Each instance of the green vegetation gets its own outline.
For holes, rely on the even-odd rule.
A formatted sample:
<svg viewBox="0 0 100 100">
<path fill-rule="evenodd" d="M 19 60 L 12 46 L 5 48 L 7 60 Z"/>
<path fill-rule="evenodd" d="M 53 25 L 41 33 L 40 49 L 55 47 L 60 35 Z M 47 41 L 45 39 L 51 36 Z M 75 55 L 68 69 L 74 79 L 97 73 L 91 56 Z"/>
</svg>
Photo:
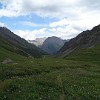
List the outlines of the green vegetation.
<svg viewBox="0 0 100 100">
<path fill-rule="evenodd" d="M 19 54 L 23 56 L 29 57 L 30 56 L 36 57 L 37 58 L 42 56 L 43 55 L 48 54 L 46 53 L 42 50 L 34 45 L 29 43 L 25 40 L 21 38 L 13 33 L 8 29 L 4 27 L 0 27 L 0 51 L 2 47 L 4 49 L 10 51 L 14 53 Z"/>
<path fill-rule="evenodd" d="M 100 100 L 100 46 L 96 46 L 96 47 L 88 49 L 86 49 L 78 50 L 67 57 L 63 59 L 61 58 L 52 58 L 48 57 L 38 58 L 31 58 L 22 56 L 17 54 L 2 47 L 0 47 L 0 100 Z M 2 64 L 3 61 L 8 58 L 10 59 L 14 62 L 12 63 L 6 64 Z"/>
</svg>

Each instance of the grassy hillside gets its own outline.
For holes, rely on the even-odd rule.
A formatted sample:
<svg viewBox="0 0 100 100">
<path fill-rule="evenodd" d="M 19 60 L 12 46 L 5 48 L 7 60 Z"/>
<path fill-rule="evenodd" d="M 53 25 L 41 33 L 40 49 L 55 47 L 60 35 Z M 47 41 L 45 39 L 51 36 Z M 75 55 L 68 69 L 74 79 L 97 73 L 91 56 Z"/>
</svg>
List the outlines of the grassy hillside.
<svg viewBox="0 0 100 100">
<path fill-rule="evenodd" d="M 95 48 L 85 49 L 79 50 L 67 57 L 63 59 L 61 58 L 53 58 L 45 57 L 37 59 L 35 58 L 29 58 L 19 55 L 4 48 L 0 47 L 0 100 L 99 100 L 100 98 L 100 50 L 100 46 L 96 46 Z M 2 64 L 2 61 L 6 59 L 7 58 L 11 58 L 14 62 L 15 63 L 6 64 Z"/>
<path fill-rule="evenodd" d="M 74 51 L 85 48 L 89 48 L 94 47 L 94 46 L 99 44 L 100 46 L 100 25 L 96 26 L 91 30 L 88 30 L 84 31 L 78 35 L 74 38 L 73 38 L 69 41 L 65 43 L 63 47 L 58 51 L 57 56 L 59 57 L 63 57 L 61 58 L 65 57 Z"/>
<path fill-rule="evenodd" d="M 36 57 L 40 57 L 45 54 L 46 54 L 44 51 L 34 45 L 33 45 L 29 43 L 25 40 L 16 35 L 8 29 L 4 27 L 0 27 L 0 46 L 5 49 L 18 54 L 28 57 L 31 56 Z"/>
<path fill-rule="evenodd" d="M 95 62 L 99 62 L 100 60 L 100 45 L 96 45 L 96 46 L 89 48 L 81 49 L 77 50 L 72 53 L 67 57 L 66 58 L 71 60 L 84 61 Z"/>
</svg>

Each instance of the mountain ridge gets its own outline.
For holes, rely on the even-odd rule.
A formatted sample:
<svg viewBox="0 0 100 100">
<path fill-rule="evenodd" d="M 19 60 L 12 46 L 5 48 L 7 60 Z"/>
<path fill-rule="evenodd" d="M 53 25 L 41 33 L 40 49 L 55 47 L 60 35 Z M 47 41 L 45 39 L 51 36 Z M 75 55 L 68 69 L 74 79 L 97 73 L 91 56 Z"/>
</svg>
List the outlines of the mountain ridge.
<svg viewBox="0 0 100 100">
<path fill-rule="evenodd" d="M 37 38 L 34 40 L 27 40 L 28 42 L 35 45 L 39 47 L 39 46 L 43 45 L 43 42 L 48 38 L 45 37 L 43 38 Z"/>
<path fill-rule="evenodd" d="M 96 44 L 100 44 L 100 25 L 96 26 L 91 30 L 88 30 L 84 31 L 74 38 L 70 40 L 70 41 L 65 43 L 63 47 L 58 51 L 57 56 L 60 57 L 64 57 L 68 55 L 72 52 L 78 49 L 83 48 L 91 48 L 95 46 Z"/>
<path fill-rule="evenodd" d="M 39 49 L 41 48 L 39 48 L 34 45 L 29 43 L 25 40 L 24 39 L 19 37 L 20 36 L 15 35 L 15 34 L 5 27 L 0 27 L 0 37 L 1 47 L 2 47 L 16 53 L 29 57 L 28 56 L 38 57 L 43 55 L 44 54 L 46 53 L 42 50 Z"/>
<path fill-rule="evenodd" d="M 48 37 L 44 42 L 42 46 L 40 46 L 41 49 L 49 53 L 50 54 L 55 54 L 64 44 L 65 42 L 66 41 L 62 39 L 55 36 L 51 36 L 53 37 Z"/>
</svg>

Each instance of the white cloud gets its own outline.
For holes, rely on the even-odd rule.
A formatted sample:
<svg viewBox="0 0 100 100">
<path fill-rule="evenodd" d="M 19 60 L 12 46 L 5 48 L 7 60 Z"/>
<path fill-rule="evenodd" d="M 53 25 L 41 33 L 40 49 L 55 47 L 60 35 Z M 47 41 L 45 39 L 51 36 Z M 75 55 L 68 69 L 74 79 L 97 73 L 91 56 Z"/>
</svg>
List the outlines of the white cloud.
<svg viewBox="0 0 100 100">
<path fill-rule="evenodd" d="M 20 22 L 19 23 L 19 24 L 27 26 L 34 26 L 32 27 L 37 26 L 41 26 L 37 24 L 29 21 L 22 21 Z"/>
<path fill-rule="evenodd" d="M 22 38 L 25 38 L 27 40 L 34 40 L 35 39 L 37 34 L 41 36 L 45 34 L 46 32 L 46 28 L 42 28 L 42 29 L 30 31 L 31 30 L 13 30 L 14 33 L 18 35 Z"/>
<path fill-rule="evenodd" d="M 4 5 L 2 9 L 0 10 L 0 14 L 1 18 L 3 16 L 11 17 L 16 16 L 26 15 L 32 13 L 39 14 L 37 15 L 43 16 L 60 17 L 58 18 L 65 17 L 69 17 L 74 18 L 78 16 L 79 15 L 79 11 L 85 13 L 88 11 L 94 10 L 99 11 L 100 9 L 100 0 L 95 0 L 97 1 L 93 0 L 58 0 L 60 1 L 56 0 L 0 0 L 0 2 Z"/>
<path fill-rule="evenodd" d="M 65 18 L 61 20 L 56 22 L 50 23 L 50 25 L 48 26 L 53 27 L 61 26 L 68 25 L 69 24 L 67 18 L 66 20 Z"/>
<path fill-rule="evenodd" d="M 59 27 L 49 28 L 51 27 L 47 28 L 42 28 L 38 30 L 31 30 L 33 31 L 27 30 L 14 30 L 13 32 L 18 35 L 21 36 L 21 37 L 26 39 L 27 40 L 33 40 L 38 37 L 45 37 L 56 36 L 60 37 L 64 39 L 68 39 L 72 38 L 78 34 L 78 32 L 81 32 L 76 30 L 77 29 L 74 29 L 70 26 L 65 26 L 63 27 Z"/>
<path fill-rule="evenodd" d="M 37 24 L 33 22 L 29 21 L 20 21 L 19 24 L 24 26 L 28 26 L 37 27 L 43 27 L 41 26 L 45 27 L 44 26 L 46 27 L 48 25 L 44 24 Z"/>
<path fill-rule="evenodd" d="M 1 23 L 0 21 L 0 27 L 6 27 L 5 23 Z"/>
<path fill-rule="evenodd" d="M 22 0 L 2 0 L 4 1 L 1 0 L 0 1 L 3 5 L 2 9 L 0 9 L 0 17 L 6 16 L 7 17 L 16 17 L 21 15 L 22 3 L 23 5 Z"/>
</svg>

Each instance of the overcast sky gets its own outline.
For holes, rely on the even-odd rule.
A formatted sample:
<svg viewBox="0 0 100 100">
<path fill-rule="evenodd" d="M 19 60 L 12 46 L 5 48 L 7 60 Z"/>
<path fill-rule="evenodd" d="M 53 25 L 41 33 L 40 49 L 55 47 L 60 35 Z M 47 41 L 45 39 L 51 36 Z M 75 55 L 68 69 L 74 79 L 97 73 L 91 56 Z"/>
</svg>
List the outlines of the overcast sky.
<svg viewBox="0 0 100 100">
<path fill-rule="evenodd" d="M 15 33 L 23 38 L 32 40 L 36 38 L 47 37 L 52 36 L 56 36 L 61 37 L 65 39 L 73 38 L 74 37 L 81 32 L 85 30 L 90 29 L 95 26 L 99 24 L 100 24 L 100 0 L 0 0 L 0 26 L 5 26 Z"/>
</svg>

